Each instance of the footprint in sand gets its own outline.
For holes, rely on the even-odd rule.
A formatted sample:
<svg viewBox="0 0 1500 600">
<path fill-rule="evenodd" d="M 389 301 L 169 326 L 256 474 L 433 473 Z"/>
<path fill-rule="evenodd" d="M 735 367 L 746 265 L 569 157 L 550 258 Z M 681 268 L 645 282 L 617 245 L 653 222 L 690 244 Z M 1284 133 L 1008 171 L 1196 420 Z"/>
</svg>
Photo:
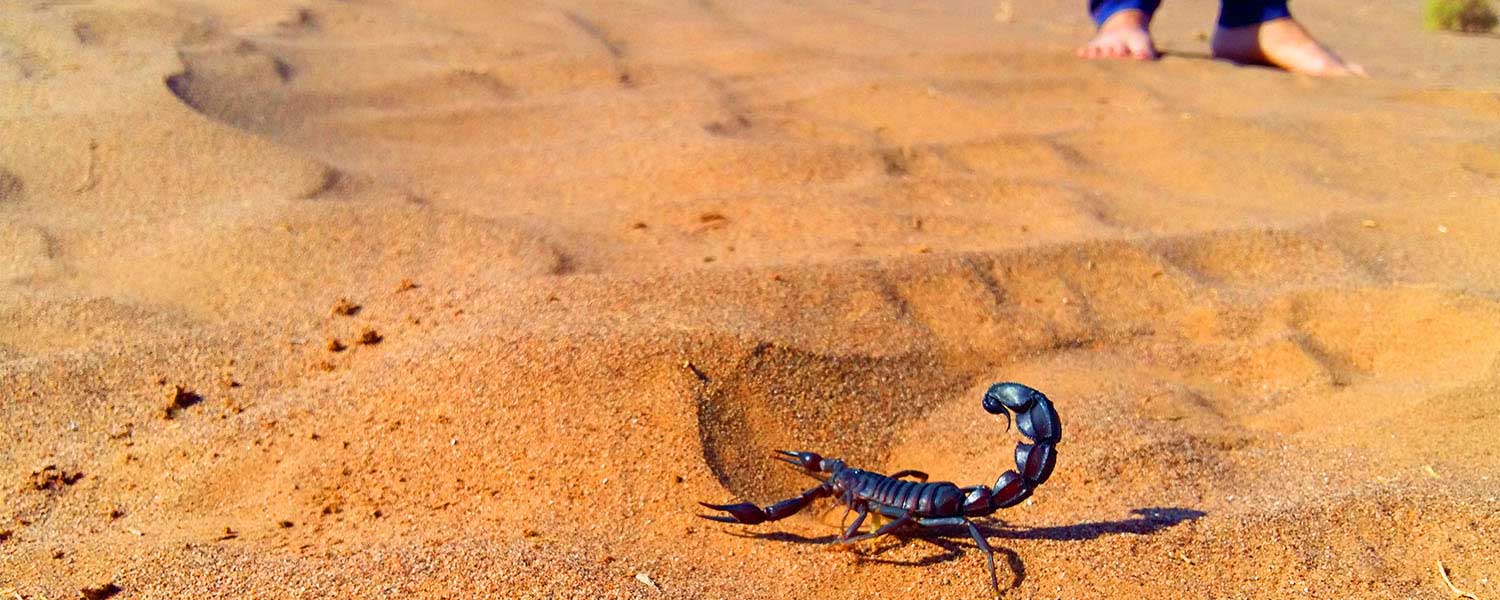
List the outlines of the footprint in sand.
<svg viewBox="0 0 1500 600">
<path fill-rule="evenodd" d="M 80 45 L 97 49 L 121 49 L 135 45 L 147 45 L 170 39 L 187 40 L 202 37 L 208 31 L 206 26 L 184 18 L 155 10 L 133 10 L 120 7 L 101 8 L 83 7 L 68 8 L 66 21 L 71 22 L 71 32 L 75 41 Z"/>
<path fill-rule="evenodd" d="M 876 465 L 899 432 L 931 407 L 952 396 L 967 383 L 926 357 L 831 356 L 761 343 L 725 373 L 707 373 L 711 387 L 699 400 L 699 429 L 705 460 L 721 483 L 737 496 L 759 498 L 783 497 L 804 489 L 806 481 L 766 458 L 774 449 L 810 450 L 845 459 L 853 464 Z"/>
<path fill-rule="evenodd" d="M 165 83 L 169 90 L 185 104 L 200 112 L 253 131 L 265 129 L 267 107 L 283 103 L 286 95 L 284 86 L 295 77 L 295 69 L 288 61 L 264 49 L 254 41 L 228 36 L 217 36 L 208 42 L 181 47 L 179 54 L 185 66 L 184 71 L 167 76 Z"/>
<path fill-rule="evenodd" d="M 4 169 L 0 169 L 0 204 L 20 201 L 25 188 L 23 181 L 18 177 Z"/>
<path fill-rule="evenodd" d="M 37 227 L 14 223 L 0 223 L 0 284 L 37 279 L 61 273 L 61 266 L 53 257 L 53 241 L 46 231 Z"/>
</svg>

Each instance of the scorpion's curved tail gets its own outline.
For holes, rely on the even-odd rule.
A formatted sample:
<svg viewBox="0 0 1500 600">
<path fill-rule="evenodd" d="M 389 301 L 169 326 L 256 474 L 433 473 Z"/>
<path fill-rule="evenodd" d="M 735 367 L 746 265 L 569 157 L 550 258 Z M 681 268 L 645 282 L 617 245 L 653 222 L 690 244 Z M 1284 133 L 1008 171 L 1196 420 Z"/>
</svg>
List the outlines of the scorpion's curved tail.
<svg viewBox="0 0 1500 600">
<path fill-rule="evenodd" d="M 1056 464 L 1056 445 L 1061 439 L 1062 427 L 1058 414 L 1050 400 L 1042 392 L 1018 383 L 1006 382 L 992 385 L 984 395 L 983 406 L 988 413 L 1006 416 L 1008 428 L 1009 413 L 1014 412 L 1017 429 L 1033 443 L 1019 443 L 1015 450 L 1016 470 L 1009 470 L 1002 474 L 992 488 L 974 490 L 987 498 L 972 498 L 966 503 L 967 513 L 972 515 L 985 514 L 1020 503 L 1031 495 L 1032 491 L 1048 479 Z"/>
</svg>

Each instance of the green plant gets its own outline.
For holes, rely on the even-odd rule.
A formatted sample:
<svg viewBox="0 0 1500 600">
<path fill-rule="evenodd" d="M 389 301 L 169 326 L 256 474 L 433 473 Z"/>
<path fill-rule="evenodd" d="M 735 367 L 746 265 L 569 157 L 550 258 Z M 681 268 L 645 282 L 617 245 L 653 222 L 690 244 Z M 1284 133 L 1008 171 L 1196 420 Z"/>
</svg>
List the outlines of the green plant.
<svg viewBox="0 0 1500 600">
<path fill-rule="evenodd" d="M 1444 30 L 1471 33 L 1485 33 L 1494 29 L 1500 20 L 1491 6 L 1489 0 L 1427 0 L 1424 10 L 1424 24 L 1428 30 Z"/>
</svg>

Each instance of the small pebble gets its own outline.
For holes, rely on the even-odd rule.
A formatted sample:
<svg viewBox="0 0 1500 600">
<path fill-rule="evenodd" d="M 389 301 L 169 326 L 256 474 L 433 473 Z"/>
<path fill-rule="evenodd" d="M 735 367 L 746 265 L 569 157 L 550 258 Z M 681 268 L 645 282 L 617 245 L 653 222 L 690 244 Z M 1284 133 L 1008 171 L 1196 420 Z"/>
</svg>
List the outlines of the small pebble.
<svg viewBox="0 0 1500 600">
<path fill-rule="evenodd" d="M 661 588 L 654 582 L 650 576 L 643 572 L 635 574 L 635 579 L 639 582 L 657 592 L 661 592 Z"/>
<path fill-rule="evenodd" d="M 361 307 L 346 298 L 340 298 L 334 304 L 331 309 L 332 314 L 343 316 L 351 316 L 359 312 Z"/>
<path fill-rule="evenodd" d="M 123 590 L 112 582 L 95 586 L 85 587 L 80 590 L 80 596 L 85 600 L 103 600 L 112 597 Z"/>
</svg>

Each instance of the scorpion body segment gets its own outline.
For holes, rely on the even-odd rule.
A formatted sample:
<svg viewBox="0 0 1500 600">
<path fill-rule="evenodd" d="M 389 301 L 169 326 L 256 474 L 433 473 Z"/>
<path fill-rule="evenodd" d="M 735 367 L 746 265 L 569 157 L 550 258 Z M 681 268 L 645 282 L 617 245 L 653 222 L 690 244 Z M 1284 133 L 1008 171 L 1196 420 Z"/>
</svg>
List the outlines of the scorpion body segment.
<svg viewBox="0 0 1500 600">
<path fill-rule="evenodd" d="M 810 452 L 779 451 L 775 458 L 798 467 L 823 482 L 795 497 L 762 508 L 752 503 L 726 505 L 700 504 L 729 515 L 699 515 L 707 519 L 726 523 L 755 524 L 789 517 L 819 498 L 831 496 L 857 515 L 854 521 L 838 538 L 842 544 L 882 536 L 908 524 L 930 527 L 965 525 L 980 549 L 986 554 L 992 586 L 998 597 L 998 585 L 992 549 L 969 518 L 987 515 L 1025 500 L 1050 477 L 1056 462 L 1056 445 L 1061 440 L 1061 422 L 1051 401 L 1042 393 L 1019 383 L 996 383 L 984 394 L 983 407 L 989 413 L 1008 417 L 1014 412 L 1017 429 L 1032 442 L 1018 444 L 1015 450 L 1016 469 L 1004 472 L 993 486 L 960 487 L 950 482 L 928 482 L 925 472 L 906 470 L 887 475 L 845 466 L 843 461 Z M 854 536 L 870 511 L 894 519 L 871 533 Z"/>
<path fill-rule="evenodd" d="M 831 483 L 836 495 L 846 494 L 853 502 L 862 502 L 909 513 L 915 517 L 940 517 L 960 514 L 965 495 L 957 485 L 945 482 L 906 481 L 871 472 L 847 467 L 834 474 Z"/>
</svg>

